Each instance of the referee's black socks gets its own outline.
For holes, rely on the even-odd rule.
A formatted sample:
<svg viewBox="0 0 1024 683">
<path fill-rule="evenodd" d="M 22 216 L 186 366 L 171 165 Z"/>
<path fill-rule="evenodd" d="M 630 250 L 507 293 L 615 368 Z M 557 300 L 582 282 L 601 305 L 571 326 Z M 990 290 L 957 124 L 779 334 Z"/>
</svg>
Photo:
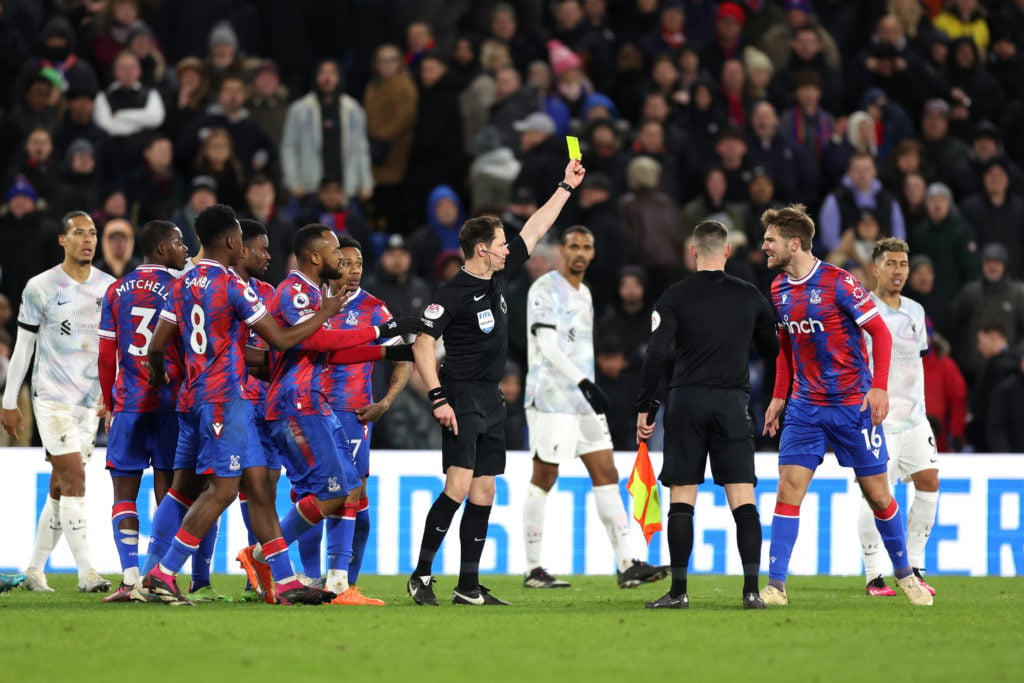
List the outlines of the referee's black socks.
<svg viewBox="0 0 1024 683">
<path fill-rule="evenodd" d="M 418 563 L 414 572 L 415 576 L 427 576 L 432 575 L 432 564 L 435 556 L 448 530 L 455 513 L 459 509 L 461 502 L 455 501 L 442 492 L 435 501 L 427 514 Z"/>
<path fill-rule="evenodd" d="M 762 543 L 762 528 L 760 519 L 755 504 L 745 504 L 739 506 L 732 511 L 736 525 L 737 533 L 737 543 L 744 575 L 743 593 L 758 592 L 758 578 L 760 567 L 760 558 Z"/>
<path fill-rule="evenodd" d="M 473 591 L 479 584 L 479 564 L 487 534 L 491 506 L 484 506 L 475 504 L 467 500 L 460 527 L 461 557 L 460 573 L 457 587 L 461 591 Z"/>
<path fill-rule="evenodd" d="M 670 555 L 672 581 L 669 592 L 673 599 L 687 593 L 687 571 L 693 544 L 693 524 L 694 506 L 686 503 L 671 503 L 669 508 L 667 532 L 667 539 Z"/>
</svg>

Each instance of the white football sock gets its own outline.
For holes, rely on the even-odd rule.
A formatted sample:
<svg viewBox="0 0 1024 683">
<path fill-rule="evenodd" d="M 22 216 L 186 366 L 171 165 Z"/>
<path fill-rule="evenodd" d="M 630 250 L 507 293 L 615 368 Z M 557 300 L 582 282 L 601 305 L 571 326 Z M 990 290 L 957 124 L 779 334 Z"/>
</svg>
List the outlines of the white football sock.
<svg viewBox="0 0 1024 683">
<path fill-rule="evenodd" d="M 130 568 L 123 570 L 123 575 L 122 582 L 126 585 L 132 586 L 139 582 L 140 576 L 140 571 L 139 567 L 130 567 Z"/>
<path fill-rule="evenodd" d="M 862 552 L 862 557 L 864 564 L 866 581 L 869 582 L 880 576 L 885 576 L 888 572 L 887 553 L 883 546 L 881 536 L 876 526 L 874 514 L 866 500 L 862 497 L 860 501 L 860 507 L 858 515 L 858 529 Z"/>
<path fill-rule="evenodd" d="M 89 550 L 87 534 L 87 518 L 85 510 L 85 498 L 74 496 L 62 496 L 60 500 L 60 517 L 65 536 L 72 552 L 78 571 L 79 578 L 84 579 L 92 567 Z"/>
<path fill-rule="evenodd" d="M 908 557 L 911 567 L 923 569 L 925 547 L 936 517 L 938 492 L 916 491 L 913 500 L 908 517 L 907 546 Z"/>
<path fill-rule="evenodd" d="M 523 522 L 527 569 L 528 572 L 541 566 L 541 553 L 545 513 L 545 506 L 548 492 L 532 483 L 528 485 L 527 494 L 523 509 Z"/>
<path fill-rule="evenodd" d="M 618 483 L 593 487 L 594 498 L 598 515 L 604 526 L 616 558 L 618 571 L 622 572 L 633 565 L 632 549 L 630 541 L 628 519 L 619 492 Z"/>
<path fill-rule="evenodd" d="M 28 567 L 44 570 L 49 556 L 62 536 L 62 528 L 60 516 L 60 501 L 48 495 L 46 503 L 42 509 L 37 526 L 37 531 L 35 543 Z"/>
<path fill-rule="evenodd" d="M 333 569 L 328 569 L 326 577 L 325 590 L 340 594 L 345 592 L 349 587 L 347 570 Z"/>
</svg>

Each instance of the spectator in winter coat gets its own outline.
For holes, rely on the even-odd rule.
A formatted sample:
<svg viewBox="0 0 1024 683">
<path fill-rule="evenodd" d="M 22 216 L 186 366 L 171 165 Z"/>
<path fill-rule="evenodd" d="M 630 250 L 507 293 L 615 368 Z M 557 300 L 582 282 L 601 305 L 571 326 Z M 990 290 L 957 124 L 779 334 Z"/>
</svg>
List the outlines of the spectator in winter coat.
<svg viewBox="0 0 1024 683">
<path fill-rule="evenodd" d="M 1010 179 L 1007 161 L 1003 158 L 995 158 L 987 163 L 982 175 L 983 190 L 967 198 L 961 206 L 965 218 L 975 227 L 978 246 L 982 248 L 991 243 L 998 243 L 1004 246 L 1008 253 L 1007 270 L 1012 277 L 1019 279 L 1024 275 L 1024 199 L 1009 193 Z"/>
<path fill-rule="evenodd" d="M 281 147 L 281 158 L 284 183 L 294 197 L 302 197 L 315 193 L 324 179 L 341 182 L 347 196 L 365 201 L 372 197 L 374 188 L 369 142 L 367 137 L 365 112 L 359 102 L 345 93 L 341 70 L 333 60 L 323 60 L 316 68 L 315 89 L 290 105 L 285 123 Z"/>
</svg>

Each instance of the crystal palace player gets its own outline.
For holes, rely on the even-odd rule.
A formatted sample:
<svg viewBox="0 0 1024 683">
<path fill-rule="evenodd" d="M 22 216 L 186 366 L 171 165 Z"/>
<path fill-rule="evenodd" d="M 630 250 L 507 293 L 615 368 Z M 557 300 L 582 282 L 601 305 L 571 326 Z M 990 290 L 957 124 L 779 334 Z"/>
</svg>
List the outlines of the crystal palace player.
<svg viewBox="0 0 1024 683">
<path fill-rule="evenodd" d="M 872 297 L 892 335 L 893 345 L 889 385 L 890 409 L 884 423 L 886 443 L 890 455 L 889 480 L 893 486 L 899 478 L 905 483 L 914 482 L 914 494 L 907 520 L 907 543 L 908 559 L 918 579 L 933 596 L 935 590 L 925 583 L 922 574 L 926 544 L 935 520 L 939 486 L 938 456 L 933 433 L 925 409 L 923 356 L 928 352 L 925 310 L 920 304 L 900 294 L 909 273 L 909 244 L 897 238 L 885 238 L 874 245 L 872 271 L 878 281 Z M 881 540 L 866 502 L 862 502 L 858 524 L 868 595 L 883 596 L 897 595 L 883 580 L 884 558 L 880 553 Z"/>
<path fill-rule="evenodd" d="M 175 283 L 170 307 L 163 309 L 149 349 L 150 385 L 160 386 L 167 381 L 164 372 L 165 347 L 172 336 L 181 336 L 186 372 L 182 395 L 188 412 L 180 422 L 176 462 L 194 461 L 197 474 L 209 475 L 209 485 L 189 509 L 169 549 L 143 579 L 142 586 L 152 597 L 168 604 L 190 604 L 177 587 L 174 577 L 239 491 L 239 478 L 249 469 L 266 470 L 262 450 L 248 449 L 253 406 L 241 397 L 244 363 L 242 324 L 250 326 L 276 349 L 285 350 L 304 340 L 330 350 L 376 338 L 378 330 L 372 328 L 351 333 L 328 333 L 320 328 L 342 305 L 342 297 L 328 297 L 322 309 L 303 323 L 284 331 L 276 325 L 255 293 L 228 270 L 242 255 L 242 230 L 232 209 L 221 204 L 206 209 L 196 218 L 196 229 L 207 257 Z M 276 600 L 284 604 L 299 602 L 321 602 L 329 595 L 305 588 L 294 576 L 271 499 L 253 497 L 264 488 L 250 487 L 249 511 L 255 534 L 263 543 L 275 583 Z"/>
<path fill-rule="evenodd" d="M 139 232 L 139 243 L 146 262 L 110 286 L 103 301 L 99 334 L 99 375 L 103 398 L 108 414 L 107 468 L 112 478 L 114 497 L 111 521 L 122 568 L 122 585 L 103 602 L 126 602 L 140 577 L 138 560 L 139 522 L 136 504 L 143 470 L 153 467 L 155 500 L 160 503 L 170 486 L 178 428 L 175 406 L 181 382 L 181 353 L 176 339 L 169 345 L 167 367 L 168 383 L 158 389 L 147 386 L 148 372 L 144 366 L 150 340 L 160 312 L 169 298 L 175 279 L 168 269 L 182 270 L 188 257 L 181 232 L 173 223 L 158 220 L 147 222 Z"/>
<path fill-rule="evenodd" d="M 798 534 L 800 506 L 817 466 L 823 459 L 826 443 L 831 443 L 840 464 L 853 469 L 865 498 L 874 512 L 875 522 L 895 569 L 898 584 L 913 605 L 932 605 L 932 597 L 915 578 L 907 559 L 905 530 L 898 505 L 891 495 L 886 474 L 888 457 L 881 425 L 888 411 L 887 387 L 892 337 L 869 295 L 848 272 L 817 259 L 810 253 L 815 226 L 800 204 L 765 212 L 761 218 L 765 230 L 763 245 L 769 267 L 784 271 L 772 284 L 772 298 L 779 322 L 780 347 L 774 393 L 765 415 L 765 433 L 773 436 L 778 432 L 782 410 L 786 410 L 779 451 L 779 480 L 776 507 L 771 530 L 769 582 L 760 592 L 767 605 L 787 605 L 785 585 L 790 557 Z M 863 331 L 872 337 L 873 378 L 869 369 Z M 788 408 L 785 403 L 792 385 L 792 394 Z"/>
<path fill-rule="evenodd" d="M 276 489 L 281 473 L 281 458 L 270 434 L 265 418 L 265 399 L 269 383 L 258 377 L 248 367 L 242 387 L 242 397 L 253 405 L 254 417 L 248 443 L 252 449 L 262 449 L 266 465 L 266 477 L 260 471 L 255 479 L 243 480 L 239 496 L 240 509 L 246 526 L 250 545 L 257 543 L 249 514 L 248 493 L 244 486 L 251 483 L 263 485 L 264 495 L 272 499 L 276 498 Z M 238 277 L 251 288 L 265 305 L 273 298 L 275 290 L 273 286 L 258 278 L 265 274 L 271 261 L 266 227 L 258 221 L 242 218 L 239 222 L 242 229 L 242 255 L 233 268 Z M 268 347 L 255 331 L 247 327 L 243 331 L 247 347 L 247 365 L 251 359 L 249 349 L 255 349 L 266 352 Z M 252 600 L 257 598 L 256 587 L 248 583 L 242 600 Z M 269 369 L 265 369 L 265 376 L 269 378 Z"/>
<path fill-rule="evenodd" d="M 503 473 L 506 459 L 503 422 L 507 412 L 498 384 L 504 374 L 508 342 L 508 311 L 504 295 L 509 277 L 529 258 L 530 251 L 554 223 L 571 194 L 584 177 L 585 170 L 578 160 L 571 160 L 552 197 L 526 222 L 519 235 L 507 240 L 501 220 L 487 216 L 470 219 L 461 228 L 458 241 L 467 262 L 460 272 L 439 287 L 424 314 L 430 328 L 414 342 L 414 353 L 419 374 L 430 388 L 434 416 L 442 426 L 442 463 L 445 473 L 445 487 L 428 512 L 416 567 L 406 586 L 416 604 L 438 605 L 433 589 L 432 563 L 457 510 L 466 501 L 459 534 L 462 552 L 459 580 L 452 597 L 454 604 L 481 605 L 508 605 L 479 584 L 479 563 L 486 537 L 495 488 L 495 476 Z M 443 335 L 447 355 L 438 377 L 433 342 Z"/>
<path fill-rule="evenodd" d="M 33 409 L 40 436 L 52 469 L 50 493 L 39 520 L 36 542 L 24 584 L 29 590 L 51 591 L 43 573 L 48 557 L 63 533 L 67 540 L 78 569 L 78 589 L 85 592 L 104 592 L 111 584 L 91 567 L 85 508 L 85 464 L 91 456 L 98 423 L 97 408 L 102 406 L 96 370 L 100 313 L 103 295 L 114 278 L 91 266 L 97 243 L 96 226 L 87 214 L 77 210 L 62 217 L 59 241 L 64 250 L 64 262 L 30 279 L 25 288 L 18 317 L 18 334 L 9 369 L 3 399 L 3 425 L 8 434 L 16 437 L 23 427 L 22 417 L 16 399 L 35 352 L 33 375 Z"/>
<path fill-rule="evenodd" d="M 282 539 L 275 539 L 275 545 L 252 546 L 243 550 L 238 557 L 251 581 L 255 579 L 269 597 L 277 588 L 267 580 L 263 560 L 273 552 L 285 554 L 289 543 L 342 507 L 347 496 L 358 493 L 361 484 L 353 460 L 346 454 L 350 445 L 337 417 L 326 400 L 323 384 L 329 349 L 314 338 L 280 354 L 274 362 L 271 385 L 266 398 L 266 418 L 297 496 L 296 506 L 281 521 Z M 293 242 L 298 265 L 279 285 L 270 306 L 274 317 L 286 330 L 304 326 L 312 318 L 321 319 L 327 310 L 329 319 L 340 311 L 340 307 L 325 307 L 324 301 L 342 300 L 342 291 L 326 300 L 321 299 L 321 285 L 340 276 L 341 249 L 335 232 L 324 224 L 310 224 L 297 231 Z M 351 330 L 333 330 L 323 335 L 361 335 L 358 342 L 367 342 L 379 337 L 396 336 L 421 327 L 419 318 L 405 318 Z M 327 527 L 328 546 L 342 547 L 345 528 L 338 523 Z"/>
<path fill-rule="evenodd" d="M 359 492 L 346 499 L 340 519 L 332 514 L 325 523 L 328 527 L 337 524 L 350 526 L 339 536 L 341 547 L 328 547 L 329 563 L 339 568 L 329 570 L 325 584 L 328 590 L 338 593 L 338 601 L 342 604 L 383 606 L 383 601 L 364 596 L 356 584 L 370 530 L 369 500 L 366 491 L 366 482 L 369 472 L 369 454 L 374 423 L 389 409 L 394 399 L 405 387 L 412 373 L 412 362 L 396 361 L 387 391 L 380 401 L 374 402 L 372 388 L 373 362 L 332 365 L 328 376 L 324 378 L 324 392 L 351 446 L 348 455 L 354 460 L 361 485 Z M 342 310 L 331 321 L 332 329 L 346 329 L 384 323 L 392 317 L 384 302 L 360 288 L 363 260 L 360 242 L 348 236 L 340 236 L 339 243 L 341 248 L 340 277 L 331 281 L 332 288 L 344 290 L 350 297 Z M 322 534 L 318 526 L 304 533 L 298 542 L 305 573 L 311 577 L 320 575 L 320 550 Z M 395 337 L 388 341 L 389 345 L 397 344 L 402 339 Z"/>
</svg>

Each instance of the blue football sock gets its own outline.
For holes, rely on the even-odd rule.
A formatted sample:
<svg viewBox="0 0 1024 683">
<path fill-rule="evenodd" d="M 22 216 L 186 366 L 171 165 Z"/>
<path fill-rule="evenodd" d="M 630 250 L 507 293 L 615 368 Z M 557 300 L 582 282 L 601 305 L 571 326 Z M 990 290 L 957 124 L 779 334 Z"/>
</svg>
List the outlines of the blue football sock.
<svg viewBox="0 0 1024 683">
<path fill-rule="evenodd" d="M 298 540 L 298 547 L 304 575 L 311 578 L 320 578 L 322 574 L 321 565 L 321 549 L 323 538 L 323 528 L 320 524 L 302 533 Z"/>
<path fill-rule="evenodd" d="M 115 544 L 118 552 L 122 570 L 138 569 L 138 542 L 139 536 L 137 507 L 135 501 L 129 500 L 115 501 L 112 510 L 112 515 L 111 519 Z M 121 528 L 122 523 L 126 523 L 125 526 L 130 528 Z"/>
<path fill-rule="evenodd" d="M 325 534 L 327 542 L 327 570 L 342 570 L 347 571 L 351 562 L 355 524 L 355 506 L 346 504 L 343 509 L 342 516 L 330 515 L 327 519 L 325 527 Z"/>
<path fill-rule="evenodd" d="M 769 580 L 778 586 L 785 583 L 788 572 L 788 567 L 799 530 L 799 506 L 781 503 L 777 502 L 771 528 Z"/>
<path fill-rule="evenodd" d="M 893 498 L 886 510 L 874 511 L 875 524 L 881 536 L 884 545 L 889 555 L 897 578 L 903 578 L 912 573 L 906 549 L 906 534 L 902 514 L 896 501 Z"/>
<path fill-rule="evenodd" d="M 364 499 L 360 503 L 361 507 L 356 515 L 354 533 L 352 545 L 352 556 L 348 572 L 349 581 L 350 585 L 356 585 L 369 536 L 371 526 L 370 515 L 368 508 L 368 499 Z"/>
<path fill-rule="evenodd" d="M 246 494 L 240 492 L 239 497 L 239 502 L 241 515 L 247 531 L 247 537 L 248 545 L 251 546 L 257 544 L 258 540 L 252 530 L 249 514 L 248 503 Z"/>
<path fill-rule="evenodd" d="M 160 560 L 163 555 L 167 551 L 187 512 L 192 502 L 179 494 L 171 487 L 158 506 L 153 518 L 150 543 L 147 550 L 146 563 L 141 574 L 146 575 Z"/>
<path fill-rule="evenodd" d="M 219 518 L 203 538 L 192 559 L 191 573 L 192 577 L 190 592 L 197 590 L 210 584 L 210 572 L 219 530 Z"/>
<path fill-rule="evenodd" d="M 294 578 L 294 573 L 288 553 L 288 546 L 283 538 L 277 538 L 263 544 L 263 552 L 274 579 L 275 583 L 283 583 Z"/>
<path fill-rule="evenodd" d="M 161 570 L 175 576 L 181 569 L 184 564 L 196 551 L 202 541 L 183 529 L 179 529 L 171 543 L 168 550 L 161 559 L 159 565 Z"/>
<path fill-rule="evenodd" d="M 281 519 L 280 524 L 283 538 L 287 544 L 291 544 L 309 529 L 319 524 L 323 520 L 323 515 L 319 509 L 313 496 L 306 496 L 298 501 L 285 517 Z"/>
</svg>

